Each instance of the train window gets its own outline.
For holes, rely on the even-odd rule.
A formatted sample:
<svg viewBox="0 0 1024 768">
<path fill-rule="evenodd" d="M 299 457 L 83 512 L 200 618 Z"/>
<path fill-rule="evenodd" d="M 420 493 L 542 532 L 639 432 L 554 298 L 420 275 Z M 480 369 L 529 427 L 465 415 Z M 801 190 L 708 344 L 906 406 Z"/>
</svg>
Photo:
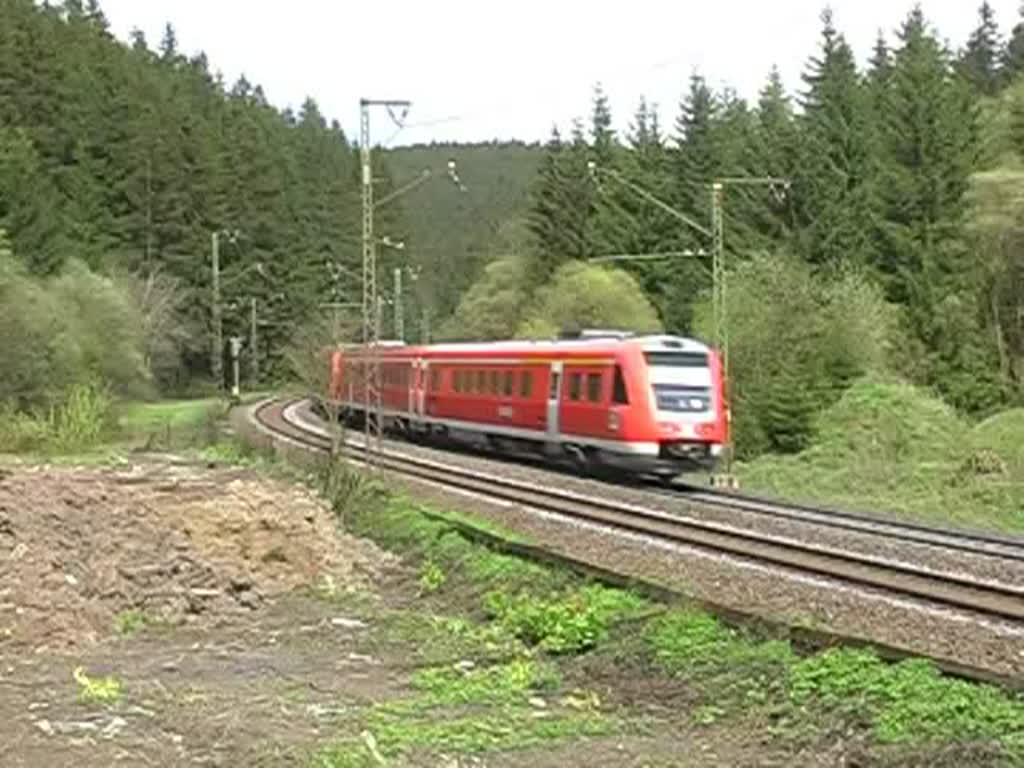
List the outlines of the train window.
<svg viewBox="0 0 1024 768">
<path fill-rule="evenodd" d="M 569 386 L 569 396 L 570 400 L 577 401 L 581 399 L 582 391 L 582 374 L 578 373 L 573 373 L 570 375 Z"/>
<path fill-rule="evenodd" d="M 486 373 L 482 370 L 478 370 L 476 373 L 476 392 L 480 394 L 484 394 L 486 390 Z"/>
<path fill-rule="evenodd" d="M 453 371 L 452 378 L 452 389 L 456 392 L 461 392 L 462 382 L 462 372 L 457 369 Z"/>
<path fill-rule="evenodd" d="M 587 397 L 590 402 L 600 402 L 602 398 L 602 394 L 603 374 L 599 373 L 591 373 L 587 375 Z"/>
<path fill-rule="evenodd" d="M 616 365 L 614 371 L 612 399 L 614 403 L 626 405 L 629 401 L 625 382 L 621 367 Z"/>
<path fill-rule="evenodd" d="M 532 372 L 528 371 L 524 371 L 521 375 L 520 384 L 520 396 L 526 398 L 530 397 L 532 393 Z"/>
<path fill-rule="evenodd" d="M 436 368 L 431 370 L 430 375 L 430 390 L 433 392 L 438 392 L 441 388 L 441 370 Z"/>
<path fill-rule="evenodd" d="M 499 375 L 497 371 L 493 370 L 489 372 L 489 390 L 492 395 L 497 395 L 499 391 L 499 386 L 498 377 Z"/>
<path fill-rule="evenodd" d="M 653 351 L 645 353 L 645 358 L 648 365 L 662 367 L 708 367 L 708 354 L 701 352 L 665 352 Z"/>
<path fill-rule="evenodd" d="M 506 396 L 512 396 L 514 389 L 514 375 L 512 371 L 507 371 L 504 373 L 503 388 L 503 394 Z"/>
</svg>

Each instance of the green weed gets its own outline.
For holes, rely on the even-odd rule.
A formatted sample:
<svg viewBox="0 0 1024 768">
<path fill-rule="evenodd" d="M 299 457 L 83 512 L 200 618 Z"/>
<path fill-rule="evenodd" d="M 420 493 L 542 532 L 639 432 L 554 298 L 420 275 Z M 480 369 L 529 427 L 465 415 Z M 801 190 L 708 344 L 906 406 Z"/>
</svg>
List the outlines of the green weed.
<svg viewBox="0 0 1024 768">
<path fill-rule="evenodd" d="M 444 584 L 446 580 L 446 576 L 444 571 L 438 563 L 433 560 L 427 560 L 422 565 L 420 569 L 419 582 L 420 589 L 422 593 L 433 593 L 440 589 Z"/>
<path fill-rule="evenodd" d="M 799 705 L 817 702 L 833 707 L 863 712 L 871 716 L 876 736 L 882 741 L 997 739 L 1011 742 L 1024 739 L 1024 697 L 1014 696 L 994 687 L 943 677 L 931 662 L 915 659 L 889 665 L 868 650 L 836 649 L 796 662 L 790 673 L 790 698 Z"/>
<path fill-rule="evenodd" d="M 523 592 L 513 597 L 501 591 L 490 592 L 485 599 L 485 606 L 489 614 L 516 636 L 551 653 L 573 653 L 592 648 L 604 637 L 612 623 L 637 613 L 647 605 L 642 599 L 625 591 L 594 585 L 545 600 Z"/>
<path fill-rule="evenodd" d="M 122 693 L 122 684 L 117 678 L 110 676 L 102 678 L 90 678 L 82 667 L 77 667 L 73 672 L 73 676 L 78 686 L 80 700 L 87 703 L 95 702 L 107 704 L 113 704 L 120 700 Z"/>
<path fill-rule="evenodd" d="M 64 402 L 51 412 L 51 420 L 54 445 L 58 451 L 66 453 L 93 446 L 99 443 L 108 425 L 112 404 L 111 398 L 105 388 L 94 384 L 81 384 L 73 387 Z"/>
<path fill-rule="evenodd" d="M 126 636 L 134 634 L 146 626 L 148 619 L 146 615 L 142 610 L 136 609 L 129 609 L 116 614 L 114 618 L 115 628 L 118 634 Z"/>
<path fill-rule="evenodd" d="M 335 461 L 327 464 L 321 469 L 317 478 L 320 492 L 328 500 L 335 514 L 345 525 L 349 525 L 353 519 L 360 518 L 366 521 L 376 521 L 378 517 L 391 507 L 384 487 L 372 476 L 354 468 L 345 462 Z"/>
</svg>

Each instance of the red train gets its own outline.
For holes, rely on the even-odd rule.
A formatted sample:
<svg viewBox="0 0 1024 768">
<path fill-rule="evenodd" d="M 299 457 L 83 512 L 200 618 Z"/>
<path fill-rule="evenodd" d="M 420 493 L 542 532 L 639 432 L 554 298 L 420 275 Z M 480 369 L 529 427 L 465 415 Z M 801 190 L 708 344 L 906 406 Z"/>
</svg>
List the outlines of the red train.
<svg viewBox="0 0 1024 768">
<path fill-rule="evenodd" d="M 382 412 L 386 427 L 416 436 L 467 439 L 500 451 L 531 450 L 552 457 L 573 459 L 583 470 L 608 470 L 670 477 L 689 469 L 713 467 L 727 439 L 729 420 L 720 359 L 714 350 L 695 340 L 672 336 L 637 336 L 616 333 L 585 332 L 573 340 L 445 344 L 422 346 L 382 343 L 379 349 Z M 362 347 L 342 347 L 331 354 L 330 400 L 358 419 L 365 407 L 364 376 L 368 359 Z"/>
</svg>

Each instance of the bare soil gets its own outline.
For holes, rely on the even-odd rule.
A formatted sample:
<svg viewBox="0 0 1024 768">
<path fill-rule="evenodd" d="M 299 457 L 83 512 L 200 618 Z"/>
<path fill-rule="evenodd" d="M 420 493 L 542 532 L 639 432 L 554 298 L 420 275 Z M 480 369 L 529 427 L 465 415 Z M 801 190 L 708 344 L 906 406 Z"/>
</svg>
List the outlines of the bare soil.
<svg viewBox="0 0 1024 768">
<path fill-rule="evenodd" d="M 36 468 L 6 472 L 0 479 L 0 659 L 12 652 L 81 649 L 99 643 L 110 634 L 119 612 L 140 611 L 151 621 L 174 625 L 207 623 L 236 613 L 256 610 L 268 599 L 319 580 L 342 588 L 361 589 L 375 581 L 390 559 L 368 542 L 338 533 L 329 510 L 306 489 L 240 469 L 209 470 L 186 464 L 140 464 L 120 470 Z"/>
</svg>

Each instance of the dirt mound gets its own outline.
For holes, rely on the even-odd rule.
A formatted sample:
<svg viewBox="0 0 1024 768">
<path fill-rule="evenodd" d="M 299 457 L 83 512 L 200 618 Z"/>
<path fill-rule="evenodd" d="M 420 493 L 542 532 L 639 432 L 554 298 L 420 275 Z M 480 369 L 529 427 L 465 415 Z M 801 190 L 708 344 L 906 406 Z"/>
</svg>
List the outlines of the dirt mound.
<svg viewBox="0 0 1024 768">
<path fill-rule="evenodd" d="M 137 465 L 129 469 L 33 468 L 10 470 L 0 475 L 0 654 L 15 647 L 64 648 L 91 643 L 111 634 L 129 611 L 136 620 L 179 623 L 229 612 L 254 609 L 273 596 L 300 586 L 327 582 L 337 589 L 360 588 L 373 583 L 392 559 L 369 542 L 338 532 L 328 507 L 306 489 L 240 469 L 213 469 L 165 463 Z"/>
</svg>

